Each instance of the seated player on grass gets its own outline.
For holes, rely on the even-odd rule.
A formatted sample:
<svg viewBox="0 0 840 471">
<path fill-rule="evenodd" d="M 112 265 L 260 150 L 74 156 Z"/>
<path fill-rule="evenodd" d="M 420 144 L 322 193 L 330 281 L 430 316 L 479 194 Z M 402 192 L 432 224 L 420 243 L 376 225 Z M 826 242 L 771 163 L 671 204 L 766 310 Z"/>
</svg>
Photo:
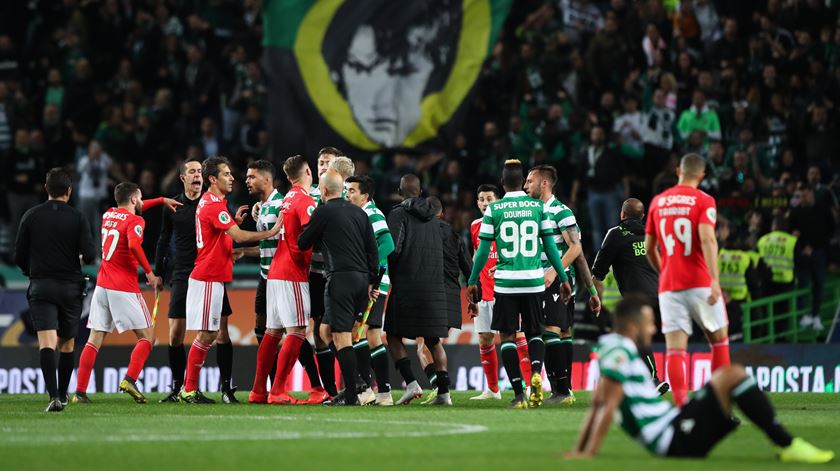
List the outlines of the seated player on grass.
<svg viewBox="0 0 840 471">
<path fill-rule="evenodd" d="M 683 407 L 677 408 L 660 397 L 638 351 L 649 346 L 656 330 L 653 310 L 643 298 L 628 296 L 618 303 L 614 312 L 614 332 L 599 338 L 598 353 L 601 379 L 592 397 L 592 405 L 584 421 L 576 447 L 567 457 L 595 457 L 611 425 L 615 411 L 619 411 L 623 429 L 655 455 L 666 457 L 705 457 L 713 447 L 737 427 L 739 422 L 732 417 L 734 403 L 776 446 L 780 461 L 815 464 L 825 463 L 833 460 L 834 452 L 819 449 L 800 438 L 793 438 L 777 419 L 770 401 L 759 389 L 754 379 L 739 365 L 725 366 L 714 373 L 710 382 L 696 393 Z"/>
</svg>

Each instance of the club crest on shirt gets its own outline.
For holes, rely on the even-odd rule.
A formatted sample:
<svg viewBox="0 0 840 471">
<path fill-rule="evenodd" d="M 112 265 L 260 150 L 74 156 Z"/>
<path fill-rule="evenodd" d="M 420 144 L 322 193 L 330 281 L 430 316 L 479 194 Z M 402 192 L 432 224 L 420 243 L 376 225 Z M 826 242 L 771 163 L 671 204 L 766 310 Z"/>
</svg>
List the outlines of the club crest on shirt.
<svg viewBox="0 0 840 471">
<path fill-rule="evenodd" d="M 134 228 L 134 232 L 140 237 L 142 237 L 143 228 L 139 225 L 136 225 Z"/>
<path fill-rule="evenodd" d="M 219 213 L 218 220 L 223 224 L 228 224 L 230 221 L 230 215 L 226 212 L 222 211 L 224 212 Z"/>
<path fill-rule="evenodd" d="M 716 209 L 712 207 L 708 207 L 706 211 L 706 215 L 709 220 L 713 222 L 716 222 Z"/>
</svg>

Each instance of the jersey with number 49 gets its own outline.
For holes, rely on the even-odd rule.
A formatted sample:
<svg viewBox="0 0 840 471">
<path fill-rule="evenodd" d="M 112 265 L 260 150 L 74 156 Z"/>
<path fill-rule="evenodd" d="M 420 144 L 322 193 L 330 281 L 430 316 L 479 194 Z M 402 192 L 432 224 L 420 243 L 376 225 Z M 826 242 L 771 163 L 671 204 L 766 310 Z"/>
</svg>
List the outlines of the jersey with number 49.
<svg viewBox="0 0 840 471">
<path fill-rule="evenodd" d="M 231 227 L 236 225 L 228 210 L 226 200 L 206 191 L 197 205 L 195 220 L 196 220 L 196 235 L 197 257 L 190 278 L 201 281 L 218 282 L 229 282 L 233 280 L 232 238 L 225 232 Z"/>
<path fill-rule="evenodd" d="M 143 218 L 122 208 L 110 208 L 102 217 L 101 235 L 102 243 L 102 260 L 97 277 L 97 286 L 111 290 L 135 293 L 140 293 L 138 281 L 138 262 L 129 247 L 129 241 L 135 239 L 142 245 L 145 222 Z"/>
<path fill-rule="evenodd" d="M 714 227 L 716 222 L 716 205 L 713 197 L 698 189 L 683 185 L 677 185 L 655 196 L 650 205 L 646 227 L 646 234 L 655 236 L 658 240 L 661 259 L 661 271 L 659 279 L 659 292 L 678 291 L 694 288 L 711 286 L 711 278 L 702 251 L 698 229 L 700 224 L 708 224 Z"/>
<path fill-rule="evenodd" d="M 540 237 L 553 234 L 552 226 L 542 201 L 529 197 L 523 191 L 507 192 L 502 199 L 489 205 L 484 215 L 479 232 L 479 239 L 489 241 L 495 241 L 498 256 L 494 291 L 503 294 L 519 294 L 540 293 L 545 291 L 543 271 L 541 261 L 541 250 Z"/>
</svg>

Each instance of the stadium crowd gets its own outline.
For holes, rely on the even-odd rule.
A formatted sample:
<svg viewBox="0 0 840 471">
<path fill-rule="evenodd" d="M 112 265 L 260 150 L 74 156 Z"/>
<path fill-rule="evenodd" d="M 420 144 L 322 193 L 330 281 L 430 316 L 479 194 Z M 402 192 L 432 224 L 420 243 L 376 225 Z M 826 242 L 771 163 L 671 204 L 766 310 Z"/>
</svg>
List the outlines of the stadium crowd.
<svg viewBox="0 0 840 471">
<path fill-rule="evenodd" d="M 608 229 L 618 222 L 620 201 L 631 195 L 647 203 L 652 195 L 675 183 L 676 158 L 691 151 L 706 157 L 710 171 L 701 188 L 717 198 L 727 247 L 753 247 L 774 223 L 805 238 L 796 263 L 819 283 L 838 258 L 836 230 L 840 140 L 836 136 L 840 90 L 840 29 L 837 3 L 812 0 L 723 1 L 625 0 L 532 0 L 516 2 L 481 74 L 461 130 L 447 148 L 424 154 L 398 152 L 355 157 L 358 173 L 371 175 L 378 183 L 377 200 L 383 209 L 400 200 L 395 192 L 399 178 L 410 171 L 421 176 L 424 186 L 441 198 L 454 228 L 466 236 L 475 216 L 474 191 L 479 183 L 496 182 L 503 160 L 513 155 L 529 166 L 548 162 L 559 170 L 558 196 L 579 214 L 586 253 L 595 253 Z M 249 161 L 269 156 L 269 136 L 265 124 L 267 88 L 261 61 L 261 0 L 66 0 L 15 2 L 5 6 L 0 37 L 0 161 L 4 170 L 0 187 L 1 253 L 8 257 L 19 219 L 27 208 L 46 198 L 41 183 L 45 170 L 57 165 L 73 165 L 79 181 L 75 202 L 90 219 L 94 235 L 116 182 L 139 181 L 144 194 L 175 194 L 178 190 L 178 164 L 187 158 L 225 154 L 241 172 Z M 250 202 L 241 178 L 231 196 L 234 205 Z M 147 231 L 158 231 L 158 214 L 148 216 Z M 146 251 L 153 254 L 155 240 L 148 238 Z"/>
</svg>

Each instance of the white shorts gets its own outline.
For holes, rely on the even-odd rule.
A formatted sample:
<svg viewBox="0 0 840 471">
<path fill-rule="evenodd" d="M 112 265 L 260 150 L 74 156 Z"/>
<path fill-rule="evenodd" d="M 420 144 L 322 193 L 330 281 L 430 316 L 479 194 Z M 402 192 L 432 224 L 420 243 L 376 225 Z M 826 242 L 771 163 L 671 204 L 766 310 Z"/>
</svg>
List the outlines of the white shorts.
<svg viewBox="0 0 840 471">
<path fill-rule="evenodd" d="M 218 331 L 220 327 L 220 322 L 222 311 L 224 295 L 224 284 L 220 282 L 200 281 L 189 277 L 188 284 L 186 302 L 186 330 L 197 331 Z"/>
<path fill-rule="evenodd" d="M 474 318 L 474 327 L 476 333 L 493 333 L 493 330 L 491 326 L 495 301 L 483 301 L 483 300 L 478 303 L 478 316 Z"/>
<path fill-rule="evenodd" d="M 290 327 L 306 327 L 309 321 L 311 310 L 309 283 L 283 280 L 276 280 L 268 279 L 266 288 L 267 296 L 267 308 L 266 329 L 282 329 Z"/>
<path fill-rule="evenodd" d="M 141 294 L 107 289 L 96 285 L 91 299 L 90 310 L 87 325 L 88 329 L 110 333 L 116 328 L 119 333 L 130 330 L 151 328 L 151 315 Z"/>
<path fill-rule="evenodd" d="M 662 321 L 662 332 L 665 334 L 676 331 L 683 331 L 689 335 L 693 333 L 692 319 L 708 332 L 715 332 L 730 324 L 722 296 L 715 305 L 708 305 L 707 300 L 711 292 L 711 287 L 702 287 L 676 291 L 663 292 L 658 294 Z"/>
</svg>

